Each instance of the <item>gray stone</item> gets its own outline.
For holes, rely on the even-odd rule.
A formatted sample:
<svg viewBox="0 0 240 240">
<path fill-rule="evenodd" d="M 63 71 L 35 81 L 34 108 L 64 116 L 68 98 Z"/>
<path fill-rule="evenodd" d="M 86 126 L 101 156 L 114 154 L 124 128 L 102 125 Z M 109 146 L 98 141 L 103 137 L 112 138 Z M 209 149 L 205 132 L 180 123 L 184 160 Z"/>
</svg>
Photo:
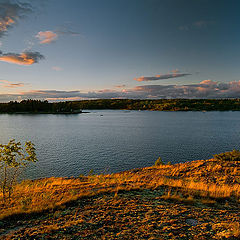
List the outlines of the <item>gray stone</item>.
<svg viewBox="0 0 240 240">
<path fill-rule="evenodd" d="M 199 224 L 197 220 L 195 219 L 186 219 L 186 223 L 192 226 L 195 226 Z"/>
</svg>

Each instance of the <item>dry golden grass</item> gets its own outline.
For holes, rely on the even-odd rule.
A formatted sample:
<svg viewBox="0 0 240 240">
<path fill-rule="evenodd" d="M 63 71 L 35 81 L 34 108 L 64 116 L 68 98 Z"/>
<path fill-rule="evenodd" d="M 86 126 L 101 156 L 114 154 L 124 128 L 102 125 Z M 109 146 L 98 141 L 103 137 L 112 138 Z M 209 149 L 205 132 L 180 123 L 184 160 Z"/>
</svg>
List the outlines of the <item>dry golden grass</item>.
<svg viewBox="0 0 240 240">
<path fill-rule="evenodd" d="M 239 239 L 240 237 L 240 226 L 239 222 L 230 222 L 232 223 L 226 222 L 221 222 L 223 223 L 218 223 L 214 225 L 213 226 L 213 230 L 218 230 L 217 238 L 218 237 L 223 238 L 223 237 L 225 238 L 236 237 L 234 238 Z"/>
<path fill-rule="evenodd" d="M 126 191 L 146 189 L 155 189 L 161 187 L 176 189 L 188 196 L 195 196 L 207 198 L 229 198 L 240 199 L 240 162 L 222 162 L 212 159 L 207 160 L 201 160 L 179 164 L 171 165 L 164 165 L 131 170 L 114 174 L 84 176 L 77 178 L 48 178 L 31 181 L 27 180 L 15 186 L 14 192 L 11 198 L 5 205 L 0 194 L 0 219 L 8 217 L 12 215 L 33 213 L 64 207 L 64 204 L 74 201 L 80 198 L 92 196 L 103 193 L 113 192 L 117 196 L 118 191 Z M 173 199 L 193 204 L 194 200 L 192 197 L 183 197 L 174 193 L 173 195 L 169 194 L 165 195 L 165 199 Z"/>
</svg>

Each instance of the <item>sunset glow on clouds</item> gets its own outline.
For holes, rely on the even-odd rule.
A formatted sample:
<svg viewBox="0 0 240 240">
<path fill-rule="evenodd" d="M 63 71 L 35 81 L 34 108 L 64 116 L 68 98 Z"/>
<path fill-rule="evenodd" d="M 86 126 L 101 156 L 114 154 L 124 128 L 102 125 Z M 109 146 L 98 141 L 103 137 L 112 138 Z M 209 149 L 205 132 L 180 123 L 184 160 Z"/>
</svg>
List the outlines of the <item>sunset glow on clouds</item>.
<svg viewBox="0 0 240 240">
<path fill-rule="evenodd" d="M 26 85 L 23 83 L 13 83 L 9 81 L 5 80 L 0 80 L 0 89 L 1 87 L 4 88 L 16 88 L 23 87 Z"/>
<path fill-rule="evenodd" d="M 11 26 L 15 24 L 28 13 L 32 11 L 31 9 L 31 5 L 29 3 L 17 2 L 9 0 L 3 0 L 5 1 L 0 1 L 0 37 L 4 36 Z M 39 60 L 45 58 L 39 52 L 27 51 L 25 51 L 19 54 L 17 53 L 9 53 L 3 54 L 1 50 L 0 53 L 0 61 L 21 65 L 31 65 L 38 62 Z"/>
<path fill-rule="evenodd" d="M 45 57 L 38 52 L 24 52 L 20 54 L 11 53 L 3 54 L 0 53 L 0 61 L 16 64 L 21 65 L 31 65 L 38 62 L 39 60 L 44 58 Z"/>
<path fill-rule="evenodd" d="M 119 91 L 112 89 L 104 89 L 97 91 L 93 91 L 85 92 L 76 90 L 72 91 L 46 90 L 37 90 L 25 91 L 17 93 L 11 94 L 0 94 L 0 101 L 7 101 L 11 99 L 18 100 L 20 96 L 23 99 L 37 99 L 54 101 L 67 100 L 97 99 L 99 98 L 104 99 L 122 98 L 139 99 L 179 98 L 188 98 L 193 99 L 200 98 L 211 98 L 215 99 L 222 98 L 237 98 L 240 94 L 240 80 L 227 83 L 220 82 L 216 82 L 211 80 L 205 80 L 197 84 L 179 85 L 144 85 L 138 86 L 131 88 L 127 88 Z"/>
<path fill-rule="evenodd" d="M 0 32 L 4 32 L 7 31 L 8 27 L 14 23 L 14 20 L 9 17 L 5 17 L 7 18 L 1 20 L 0 23 Z"/>
<path fill-rule="evenodd" d="M 222 2 L 217 5 L 211 1 L 203 5 L 198 1 L 183 1 L 180 5 L 178 0 L 166 1 L 138 0 L 137 4 L 133 1 L 122 0 L 110 5 L 107 0 L 78 1 L 8 0 L 0 0 L 0 58 L 1 78 L 6 79 L 0 81 L 0 101 L 19 99 L 34 98 L 54 100 L 68 100 L 106 98 L 207 98 L 225 98 L 240 97 L 239 82 L 240 77 L 238 68 L 239 58 L 239 47 L 240 33 L 236 31 L 240 18 L 236 1 L 230 0 L 226 3 Z M 185 17 L 178 11 L 181 5 Z"/>
<path fill-rule="evenodd" d="M 48 44 L 54 42 L 58 37 L 59 36 L 55 33 L 51 31 L 47 31 L 43 32 L 41 31 L 36 35 L 36 39 L 37 37 L 40 41 L 40 44 Z"/>
<path fill-rule="evenodd" d="M 29 4 L 27 3 L 22 4 L 17 2 L 15 2 L 8 0 L 4 0 L 6 1 L 0 1 L 0 37 L 4 35 L 3 34 L 7 32 L 10 27 L 17 22 L 20 18 L 24 17 L 27 13 L 31 12 L 31 8 Z"/>
</svg>

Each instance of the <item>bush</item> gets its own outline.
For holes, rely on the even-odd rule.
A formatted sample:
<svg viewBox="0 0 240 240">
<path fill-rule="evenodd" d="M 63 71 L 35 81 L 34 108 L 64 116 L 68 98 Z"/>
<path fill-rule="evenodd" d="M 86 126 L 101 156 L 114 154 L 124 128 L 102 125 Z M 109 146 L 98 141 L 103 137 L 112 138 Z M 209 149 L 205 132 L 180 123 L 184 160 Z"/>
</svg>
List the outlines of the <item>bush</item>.
<svg viewBox="0 0 240 240">
<path fill-rule="evenodd" d="M 4 202 L 6 201 L 7 193 L 9 198 L 10 199 L 14 184 L 15 184 L 20 173 L 22 169 L 28 165 L 28 163 L 37 161 L 34 145 L 32 142 L 26 142 L 24 148 L 22 147 L 20 142 L 16 142 L 12 138 L 7 145 L 0 144 L 0 188 L 2 192 Z"/>
<path fill-rule="evenodd" d="M 155 166 L 159 166 L 164 164 L 160 156 L 156 161 L 155 164 Z"/>
<path fill-rule="evenodd" d="M 232 150 L 234 151 L 222 153 L 213 155 L 214 159 L 224 161 L 240 161 L 240 151 L 238 150 L 234 150 L 236 149 Z"/>
</svg>

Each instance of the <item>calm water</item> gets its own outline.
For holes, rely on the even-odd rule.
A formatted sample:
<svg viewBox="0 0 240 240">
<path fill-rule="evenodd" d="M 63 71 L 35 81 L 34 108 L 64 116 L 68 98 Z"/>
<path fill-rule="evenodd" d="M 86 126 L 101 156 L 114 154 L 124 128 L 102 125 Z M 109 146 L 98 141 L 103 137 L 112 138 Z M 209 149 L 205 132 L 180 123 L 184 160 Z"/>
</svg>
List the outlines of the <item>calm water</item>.
<svg viewBox="0 0 240 240">
<path fill-rule="evenodd" d="M 135 111 L 104 110 L 100 111 L 92 111 L 88 114 L 70 115 L 10 115 L 6 114 L 0 115 L 0 143 L 7 143 L 9 139 L 14 138 L 18 141 L 24 142 L 30 140 L 36 144 L 37 154 L 39 162 L 27 170 L 25 174 L 27 178 L 34 178 L 54 176 L 77 176 L 80 174 L 87 174 L 91 168 L 95 173 L 120 171 L 140 167 L 151 166 L 160 155 L 165 162 L 170 161 L 174 163 L 200 159 L 205 159 L 209 158 L 214 154 L 240 147 L 240 112 L 165 112 Z"/>
</svg>

